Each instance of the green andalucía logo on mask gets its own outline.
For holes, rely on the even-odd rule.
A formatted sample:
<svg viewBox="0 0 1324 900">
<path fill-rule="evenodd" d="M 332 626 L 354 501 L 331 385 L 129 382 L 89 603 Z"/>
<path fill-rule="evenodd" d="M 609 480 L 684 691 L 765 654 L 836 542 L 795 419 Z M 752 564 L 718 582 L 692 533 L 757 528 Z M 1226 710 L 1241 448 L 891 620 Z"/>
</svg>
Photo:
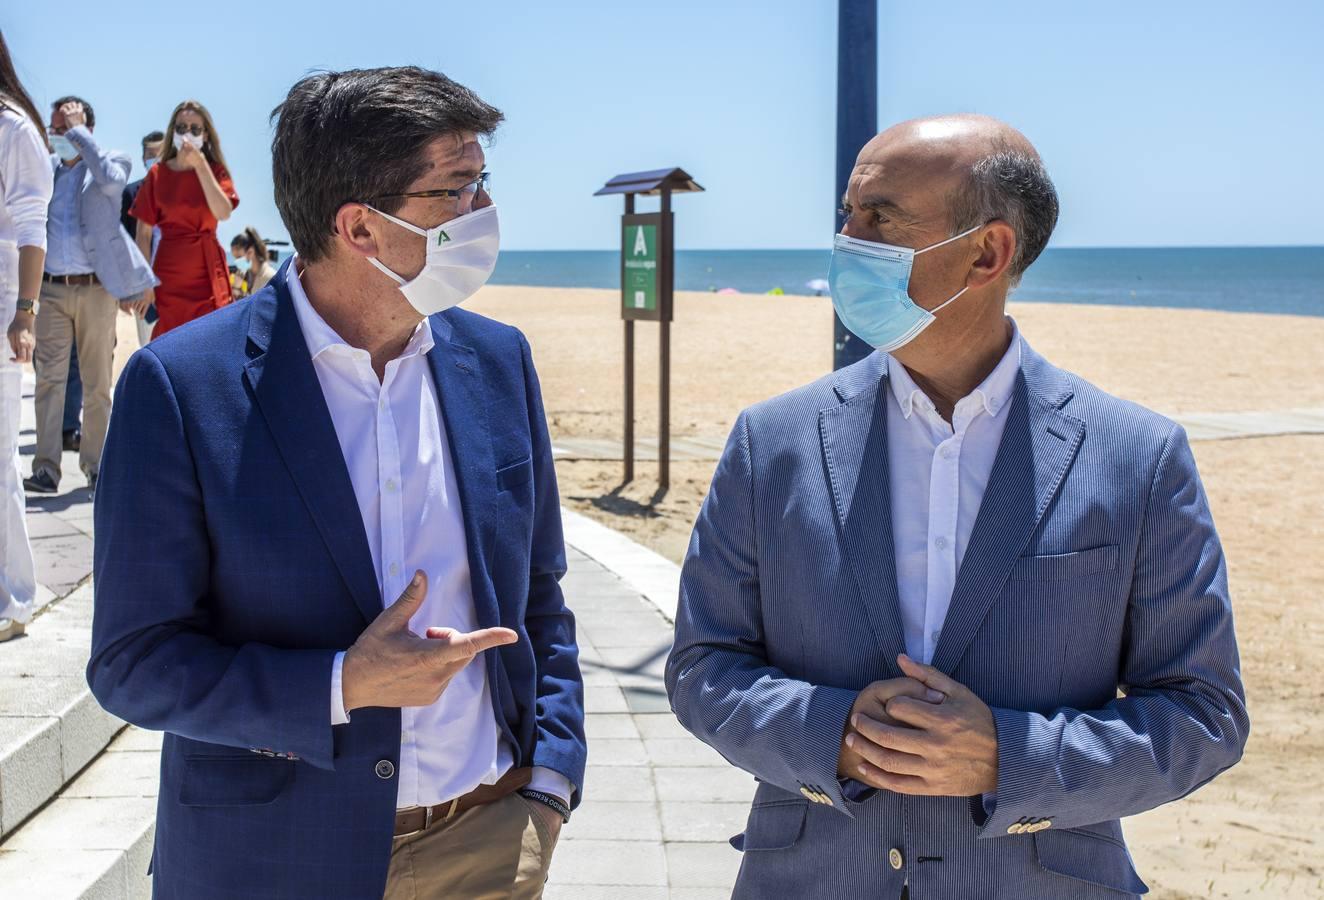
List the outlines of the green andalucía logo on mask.
<svg viewBox="0 0 1324 900">
<path fill-rule="evenodd" d="M 437 241 L 438 245 L 442 244 L 451 240 L 448 235 L 444 230 L 439 232 Z"/>
</svg>

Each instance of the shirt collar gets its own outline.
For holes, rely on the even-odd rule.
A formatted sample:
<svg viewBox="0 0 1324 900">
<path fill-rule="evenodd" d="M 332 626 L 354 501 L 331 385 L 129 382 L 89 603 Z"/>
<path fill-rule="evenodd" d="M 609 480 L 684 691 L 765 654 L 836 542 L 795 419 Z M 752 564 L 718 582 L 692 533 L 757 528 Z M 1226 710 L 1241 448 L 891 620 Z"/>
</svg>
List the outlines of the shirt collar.
<svg viewBox="0 0 1324 900">
<path fill-rule="evenodd" d="M 1021 341 L 1018 327 L 1014 319 L 1008 316 L 1012 329 L 1011 341 L 1007 350 L 995 368 L 970 395 L 979 399 L 986 412 L 995 417 L 1008 405 L 1021 364 Z M 903 365 L 889 354 L 887 358 L 889 384 L 893 395 L 905 418 L 910 418 L 917 403 L 927 408 L 933 408 L 932 402 L 918 386 Z"/>
<path fill-rule="evenodd" d="M 312 358 L 316 359 L 319 355 L 334 347 L 339 347 L 354 351 L 323 318 L 312 305 L 303 288 L 299 274 L 301 266 L 297 255 L 291 262 L 287 270 L 286 281 L 300 326 Z M 432 350 L 435 343 L 429 321 L 426 317 L 416 328 L 399 359 L 426 354 Z"/>
</svg>

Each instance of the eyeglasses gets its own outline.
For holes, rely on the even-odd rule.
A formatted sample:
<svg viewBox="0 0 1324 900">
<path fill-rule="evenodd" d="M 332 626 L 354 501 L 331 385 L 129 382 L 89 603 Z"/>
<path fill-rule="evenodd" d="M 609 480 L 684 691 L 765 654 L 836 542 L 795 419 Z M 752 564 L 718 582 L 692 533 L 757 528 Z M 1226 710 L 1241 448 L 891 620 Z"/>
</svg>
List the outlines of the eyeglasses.
<svg viewBox="0 0 1324 900">
<path fill-rule="evenodd" d="M 440 189 L 380 195 L 369 199 L 376 200 L 398 198 L 421 198 L 425 199 L 444 198 L 450 198 L 455 199 L 475 196 L 480 189 L 487 196 L 491 197 L 490 172 L 482 172 L 475 180 L 456 189 Z"/>
<path fill-rule="evenodd" d="M 197 124 L 189 125 L 182 123 L 177 123 L 174 127 L 174 133 L 180 135 L 190 134 L 196 137 L 203 136 L 206 132 L 205 127 Z"/>
</svg>

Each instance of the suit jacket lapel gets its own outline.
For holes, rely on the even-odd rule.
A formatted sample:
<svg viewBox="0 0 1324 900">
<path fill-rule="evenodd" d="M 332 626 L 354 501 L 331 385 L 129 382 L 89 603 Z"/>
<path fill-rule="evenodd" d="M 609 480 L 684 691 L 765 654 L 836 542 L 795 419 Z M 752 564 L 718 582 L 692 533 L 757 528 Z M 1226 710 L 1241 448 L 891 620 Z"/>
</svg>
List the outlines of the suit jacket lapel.
<svg viewBox="0 0 1324 900">
<path fill-rule="evenodd" d="M 249 336 L 251 360 L 245 365 L 245 377 L 293 481 L 358 608 L 369 623 L 383 610 L 383 603 L 357 501 L 332 420 L 284 279 L 289 261 L 270 282 L 273 289 L 261 292 L 246 302 L 252 304 Z"/>
<path fill-rule="evenodd" d="M 950 675 L 962 658 L 1063 481 L 1084 437 L 1084 423 L 1061 412 L 1061 407 L 1071 396 L 1071 388 L 1061 374 L 1022 342 L 1022 364 L 1002 439 L 956 582 L 932 664 Z"/>
<path fill-rule="evenodd" d="M 843 404 L 820 412 L 820 436 L 845 555 L 855 577 L 858 593 L 881 649 L 889 674 L 899 674 L 895 659 L 905 649 L 897 588 L 888 473 L 886 380 L 882 354 L 873 355 L 871 364 L 850 372 L 836 388 Z"/>
<path fill-rule="evenodd" d="M 435 316 L 430 320 L 435 342 L 427 357 L 437 389 L 452 464 L 456 477 L 468 552 L 471 584 L 478 627 L 491 627 L 499 624 L 499 610 L 485 560 L 490 552 L 491 516 L 492 503 L 497 493 L 496 468 L 480 359 L 473 349 L 452 340 L 453 329 L 443 316 Z M 496 655 L 488 653 L 489 661 Z"/>
</svg>

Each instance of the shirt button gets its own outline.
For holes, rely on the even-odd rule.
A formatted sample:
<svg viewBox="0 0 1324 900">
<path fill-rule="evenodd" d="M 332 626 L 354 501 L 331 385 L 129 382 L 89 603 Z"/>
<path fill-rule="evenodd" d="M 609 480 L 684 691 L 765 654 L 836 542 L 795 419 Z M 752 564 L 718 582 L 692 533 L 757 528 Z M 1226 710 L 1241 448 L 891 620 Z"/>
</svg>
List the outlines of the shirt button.
<svg viewBox="0 0 1324 900">
<path fill-rule="evenodd" d="M 386 488 L 388 492 L 394 493 L 397 488 L 397 482 L 393 479 L 389 479 L 386 483 Z"/>
<path fill-rule="evenodd" d="M 896 848 L 892 848 L 888 854 L 888 860 L 891 867 L 895 870 L 901 870 L 904 864 L 904 860 L 901 851 Z"/>
<path fill-rule="evenodd" d="M 941 455 L 943 459 L 949 459 L 953 457 L 953 452 L 951 448 L 945 448 L 941 451 Z"/>
<path fill-rule="evenodd" d="M 935 541 L 935 546 L 941 549 L 945 549 L 947 545 L 947 540 L 943 537 L 938 537 Z"/>
<path fill-rule="evenodd" d="M 389 567 L 389 574 L 393 577 L 397 575 L 399 571 L 399 567 L 398 563 L 391 563 Z"/>
<path fill-rule="evenodd" d="M 383 780 L 389 780 L 395 775 L 395 765 L 389 760 L 384 759 L 377 762 L 375 768 L 375 772 L 378 777 Z"/>
</svg>

